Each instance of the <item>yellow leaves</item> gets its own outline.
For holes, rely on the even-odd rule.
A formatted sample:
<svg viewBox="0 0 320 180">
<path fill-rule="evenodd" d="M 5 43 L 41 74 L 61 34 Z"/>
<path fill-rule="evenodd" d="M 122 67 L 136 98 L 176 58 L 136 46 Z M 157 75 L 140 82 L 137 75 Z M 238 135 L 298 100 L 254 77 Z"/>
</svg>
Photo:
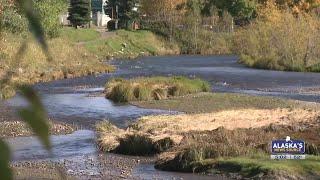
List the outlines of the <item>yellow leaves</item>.
<svg viewBox="0 0 320 180">
<path fill-rule="evenodd" d="M 281 11 L 278 7 L 275 1 L 273 0 L 269 0 L 265 2 L 264 6 L 263 6 L 258 9 L 258 16 L 260 19 L 261 20 L 272 22 L 276 22 L 280 19 L 281 19 L 282 12 Z"/>
<path fill-rule="evenodd" d="M 271 0 L 264 0 L 263 3 L 262 9 L 267 9 L 276 10 L 274 9 L 281 10 L 286 10 L 290 9 L 294 15 L 304 14 L 311 11 L 313 9 L 320 6 L 320 0 L 285 0 L 281 1 Z"/>
<path fill-rule="evenodd" d="M 173 11 L 177 11 L 176 9 L 177 5 L 184 3 L 187 0 L 141 0 L 141 7 L 140 7 L 142 11 L 143 12 L 147 15 L 152 16 L 164 15 L 168 13 L 172 13 Z"/>
</svg>

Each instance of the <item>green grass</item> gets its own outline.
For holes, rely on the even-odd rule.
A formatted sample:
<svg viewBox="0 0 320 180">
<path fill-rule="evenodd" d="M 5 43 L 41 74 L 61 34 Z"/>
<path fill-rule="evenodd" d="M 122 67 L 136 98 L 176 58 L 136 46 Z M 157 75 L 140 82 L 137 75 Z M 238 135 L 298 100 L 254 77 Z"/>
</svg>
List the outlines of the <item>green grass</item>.
<svg viewBox="0 0 320 180">
<path fill-rule="evenodd" d="M 320 176 L 320 156 L 307 155 L 307 158 L 304 160 L 271 160 L 270 155 L 258 153 L 251 156 L 226 157 L 214 159 L 205 159 L 196 161 L 192 161 L 187 164 L 183 161 L 172 163 L 172 161 L 168 163 L 161 164 L 157 163 L 155 167 L 161 169 L 170 171 L 191 172 L 199 172 L 225 174 L 229 174 L 229 173 L 241 175 L 242 178 L 255 178 L 260 175 L 266 178 L 281 178 L 285 177 L 290 179 L 298 177 L 309 178 L 313 179 Z M 175 159 L 179 158 L 177 155 Z"/>
<path fill-rule="evenodd" d="M 169 97 L 181 96 L 189 94 L 197 93 L 202 92 L 207 92 L 211 90 L 209 83 L 205 81 L 198 79 L 190 79 L 183 77 L 164 77 L 136 78 L 128 80 L 122 79 L 116 79 L 109 81 L 106 85 L 106 97 L 116 102 L 144 101 L 147 101 L 151 99 L 159 100 L 160 99 L 165 99 Z"/>
<path fill-rule="evenodd" d="M 190 95 L 180 98 L 173 98 L 165 100 L 155 101 L 133 102 L 133 104 L 141 107 L 158 109 L 173 110 L 190 113 L 194 113 L 215 112 L 219 111 L 232 109 L 233 110 L 247 108 L 263 109 L 286 108 L 293 108 L 301 105 L 296 101 L 277 98 L 271 97 L 264 97 L 245 95 L 241 94 L 225 93 L 202 93 L 197 95 Z"/>
<path fill-rule="evenodd" d="M 179 53 L 178 47 L 173 44 L 169 43 L 157 36 L 152 33 L 152 32 L 144 30 L 134 31 L 119 30 L 114 32 L 116 34 L 106 39 L 100 39 L 96 41 L 86 43 L 85 46 L 88 50 L 100 56 L 114 57 L 119 58 L 134 58 L 139 56 L 148 55 L 158 55 L 171 54 L 175 54 Z"/>
<path fill-rule="evenodd" d="M 261 156 L 249 157 L 240 157 L 216 160 L 211 162 L 217 165 L 217 168 L 223 171 L 228 172 L 239 173 L 246 177 L 251 177 L 260 173 L 277 173 L 281 172 L 289 175 L 308 176 L 306 175 L 320 176 L 320 156 L 307 156 L 307 159 L 303 160 L 271 160 L 269 156 L 265 155 L 266 156 Z M 207 163 L 211 161 L 208 159 Z"/>
<path fill-rule="evenodd" d="M 70 40 L 72 42 L 83 42 L 95 40 L 99 38 L 100 37 L 100 33 L 93 29 L 77 29 L 69 27 L 68 27 L 61 29 L 61 36 L 66 39 Z"/>
</svg>

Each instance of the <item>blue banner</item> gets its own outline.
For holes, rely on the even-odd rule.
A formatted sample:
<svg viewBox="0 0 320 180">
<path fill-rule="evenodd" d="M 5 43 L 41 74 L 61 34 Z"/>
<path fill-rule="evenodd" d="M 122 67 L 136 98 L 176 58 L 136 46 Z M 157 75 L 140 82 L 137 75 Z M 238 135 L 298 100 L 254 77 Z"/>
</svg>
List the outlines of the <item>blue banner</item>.
<svg viewBox="0 0 320 180">
<path fill-rule="evenodd" d="M 305 142 L 301 140 L 292 140 L 288 139 L 286 140 L 278 140 L 272 141 L 271 150 L 273 155 L 274 154 L 304 154 L 305 152 Z"/>
</svg>

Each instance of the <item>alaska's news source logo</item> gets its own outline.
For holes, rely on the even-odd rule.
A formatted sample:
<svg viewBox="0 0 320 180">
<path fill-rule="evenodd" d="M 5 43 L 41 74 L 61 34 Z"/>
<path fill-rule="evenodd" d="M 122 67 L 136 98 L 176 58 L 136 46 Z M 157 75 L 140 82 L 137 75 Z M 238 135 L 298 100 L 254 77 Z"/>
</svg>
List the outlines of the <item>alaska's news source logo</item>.
<svg viewBox="0 0 320 180">
<path fill-rule="evenodd" d="M 272 156 L 271 154 L 271 159 L 305 159 L 305 142 L 301 140 L 290 140 L 292 139 L 288 136 L 287 135 L 286 139 L 280 140 L 276 140 L 272 141 L 271 148 Z"/>
</svg>

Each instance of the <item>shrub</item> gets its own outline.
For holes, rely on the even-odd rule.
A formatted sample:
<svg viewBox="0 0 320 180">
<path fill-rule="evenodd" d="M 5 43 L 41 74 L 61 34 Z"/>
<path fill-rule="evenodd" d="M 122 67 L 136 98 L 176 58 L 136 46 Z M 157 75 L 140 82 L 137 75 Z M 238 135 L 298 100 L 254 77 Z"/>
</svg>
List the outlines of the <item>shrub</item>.
<svg viewBox="0 0 320 180">
<path fill-rule="evenodd" d="M 109 31 L 111 31 L 115 30 L 115 22 L 116 24 L 115 20 L 111 20 L 107 23 L 107 27 Z"/>
<path fill-rule="evenodd" d="M 26 19 L 18 13 L 16 8 L 12 7 L 5 7 L 2 14 L 0 17 L 0 27 L 3 29 L 13 33 L 17 33 L 26 32 L 28 28 Z"/>
</svg>

